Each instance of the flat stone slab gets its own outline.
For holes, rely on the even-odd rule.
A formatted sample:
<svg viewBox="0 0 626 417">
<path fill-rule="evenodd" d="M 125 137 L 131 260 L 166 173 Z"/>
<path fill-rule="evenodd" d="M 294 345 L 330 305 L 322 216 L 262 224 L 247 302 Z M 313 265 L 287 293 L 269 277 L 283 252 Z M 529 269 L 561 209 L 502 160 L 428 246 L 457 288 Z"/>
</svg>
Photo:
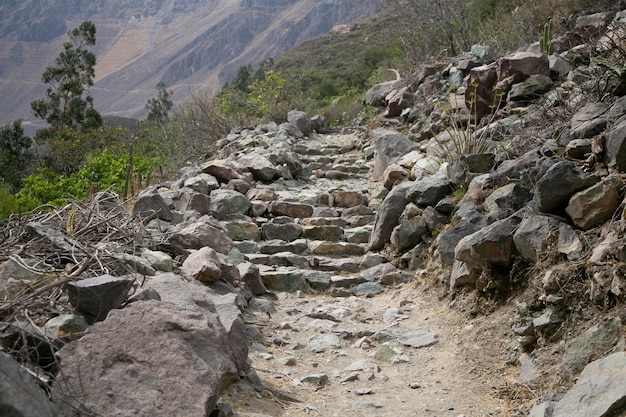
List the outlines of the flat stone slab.
<svg viewBox="0 0 626 417">
<path fill-rule="evenodd" d="M 437 334 L 424 330 L 418 330 L 413 332 L 406 334 L 399 339 L 399 342 L 404 345 L 416 348 L 420 348 L 427 347 L 433 345 L 438 342 Z"/>
</svg>

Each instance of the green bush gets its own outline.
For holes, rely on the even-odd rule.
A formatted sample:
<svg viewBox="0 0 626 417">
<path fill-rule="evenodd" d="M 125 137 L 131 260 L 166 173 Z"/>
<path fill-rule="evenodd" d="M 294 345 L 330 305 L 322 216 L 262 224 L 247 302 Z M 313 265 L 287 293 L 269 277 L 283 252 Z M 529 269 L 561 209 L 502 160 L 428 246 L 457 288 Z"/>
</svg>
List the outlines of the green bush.
<svg viewBox="0 0 626 417">
<path fill-rule="evenodd" d="M 26 177 L 23 181 L 23 186 L 16 196 L 19 201 L 28 202 L 31 209 L 38 205 L 49 204 L 55 206 L 63 205 L 71 198 L 81 200 L 98 191 L 107 190 L 117 193 L 120 197 L 125 197 L 128 182 L 131 176 L 141 175 L 142 178 L 149 178 L 150 173 L 154 166 L 152 162 L 145 158 L 126 154 L 116 154 L 106 149 L 89 157 L 81 169 L 75 173 L 67 176 L 57 173 L 47 168 L 42 168 L 35 174 Z"/>
</svg>

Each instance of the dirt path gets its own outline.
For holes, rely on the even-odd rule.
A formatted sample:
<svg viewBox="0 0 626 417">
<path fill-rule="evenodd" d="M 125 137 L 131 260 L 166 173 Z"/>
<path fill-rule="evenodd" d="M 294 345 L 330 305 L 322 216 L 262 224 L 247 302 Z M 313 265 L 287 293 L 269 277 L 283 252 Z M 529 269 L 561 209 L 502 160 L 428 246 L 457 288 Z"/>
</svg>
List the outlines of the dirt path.
<svg viewBox="0 0 626 417">
<path fill-rule="evenodd" d="M 467 417 L 524 415 L 515 410 L 515 406 L 502 399 L 512 397 L 505 392 L 508 385 L 515 385 L 517 368 L 506 364 L 507 345 L 512 341 L 506 313 L 487 316 L 476 315 L 451 305 L 448 297 L 437 297 L 444 286 L 436 283 L 437 278 L 423 271 L 414 274 L 409 282 L 386 287 L 385 291 L 373 296 L 332 297 L 326 290 L 320 294 L 304 293 L 279 293 L 273 298 L 265 297 L 260 308 L 246 312 L 246 320 L 251 338 L 250 357 L 256 376 L 233 385 L 223 397 L 224 402 L 238 415 L 244 417 L 285 416 L 355 416 L 372 413 L 377 416 L 463 416 Z M 356 143 L 360 140 L 354 135 L 330 135 L 319 137 L 305 146 L 317 149 L 323 157 L 325 147 L 356 149 L 331 155 L 336 166 L 345 163 L 362 164 Z M 354 176 L 342 183 L 322 177 L 315 179 L 315 187 L 327 190 L 335 188 L 372 189 L 376 186 L 365 177 Z M 402 343 L 403 337 L 418 331 L 426 331 L 437 336 L 433 345 L 416 348 Z M 295 189 L 286 191 L 286 195 L 299 192 Z"/>
<path fill-rule="evenodd" d="M 223 400 L 243 417 L 282 416 L 353 416 L 374 411 L 377 416 L 463 416 L 467 417 L 516 415 L 514 406 L 498 398 L 503 388 L 509 384 L 514 385 L 517 377 L 515 368 L 503 363 L 501 343 L 506 343 L 506 334 L 500 335 L 502 324 L 485 318 L 472 320 L 461 318 L 459 311 L 448 308 L 446 300 L 438 300 L 432 292 L 424 292 L 419 281 L 407 283 L 370 298 L 334 298 L 327 295 L 304 295 L 302 299 L 293 294 L 281 294 L 280 299 L 273 302 L 277 310 L 269 315 L 263 312 L 250 313 L 246 320 L 261 331 L 263 343 L 252 344 L 250 356 L 253 367 L 265 386 L 275 391 L 259 390 L 246 381 L 233 386 Z M 415 348 L 399 344 L 397 338 L 417 330 L 425 330 L 437 334 L 437 342 L 429 347 Z M 330 334 L 339 337 L 340 345 L 316 354 L 309 345 L 310 338 Z M 396 338 L 390 342 L 395 358 L 390 359 L 383 341 L 386 333 Z M 282 394 L 297 400 L 291 403 Z"/>
</svg>

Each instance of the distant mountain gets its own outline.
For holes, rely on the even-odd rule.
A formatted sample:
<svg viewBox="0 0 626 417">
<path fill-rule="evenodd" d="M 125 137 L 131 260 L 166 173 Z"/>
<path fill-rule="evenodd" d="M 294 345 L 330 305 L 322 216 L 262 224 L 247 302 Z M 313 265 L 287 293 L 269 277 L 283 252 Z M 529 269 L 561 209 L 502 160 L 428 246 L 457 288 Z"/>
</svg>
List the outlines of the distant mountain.
<svg viewBox="0 0 626 417">
<path fill-rule="evenodd" d="M 46 67 L 53 64 L 66 38 L 67 31 L 85 20 L 92 20 L 97 26 L 95 53 L 97 57 L 96 84 L 92 90 L 96 108 L 103 114 L 130 117 L 144 117 L 146 100 L 156 95 L 156 84 L 161 81 L 174 92 L 174 101 L 182 101 L 192 92 L 202 91 L 212 94 L 242 66 L 257 63 L 269 57 L 278 57 L 298 44 L 328 31 L 337 24 L 348 23 L 373 15 L 379 11 L 378 0 L 3 0 L 0 4 L 0 124 L 20 118 L 32 121 L 29 102 L 44 96 L 45 89 L 40 78 Z"/>
</svg>

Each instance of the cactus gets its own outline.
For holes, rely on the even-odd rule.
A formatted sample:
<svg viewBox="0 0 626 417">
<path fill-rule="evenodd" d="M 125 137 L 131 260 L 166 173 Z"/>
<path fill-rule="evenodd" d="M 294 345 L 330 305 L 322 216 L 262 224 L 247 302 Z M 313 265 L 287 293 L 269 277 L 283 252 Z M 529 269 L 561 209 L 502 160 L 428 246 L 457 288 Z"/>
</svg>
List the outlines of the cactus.
<svg viewBox="0 0 626 417">
<path fill-rule="evenodd" d="M 543 36 L 540 40 L 540 46 L 541 52 L 548 55 L 551 54 L 552 45 L 551 44 L 552 36 L 552 32 L 553 26 L 551 18 L 544 24 Z"/>
</svg>

